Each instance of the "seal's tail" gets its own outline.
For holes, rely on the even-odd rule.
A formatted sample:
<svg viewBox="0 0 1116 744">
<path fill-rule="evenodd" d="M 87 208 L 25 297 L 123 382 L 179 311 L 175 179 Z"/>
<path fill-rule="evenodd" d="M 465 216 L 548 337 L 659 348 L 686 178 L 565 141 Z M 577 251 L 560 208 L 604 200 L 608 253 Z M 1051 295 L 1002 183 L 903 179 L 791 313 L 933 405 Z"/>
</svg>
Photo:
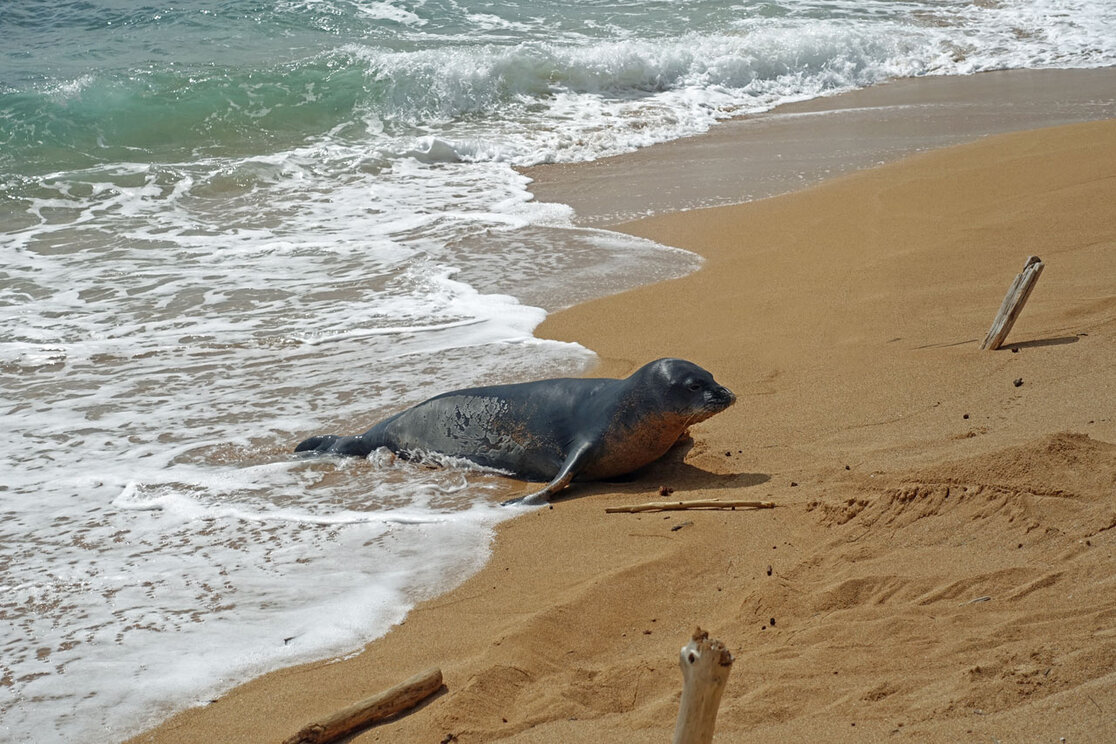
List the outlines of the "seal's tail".
<svg viewBox="0 0 1116 744">
<path fill-rule="evenodd" d="M 298 453 L 303 452 L 314 452 L 322 454 L 330 454 L 366 457 L 373 448 L 367 444 L 363 437 L 355 436 L 319 435 L 307 439 L 297 445 L 294 451 Z"/>
</svg>

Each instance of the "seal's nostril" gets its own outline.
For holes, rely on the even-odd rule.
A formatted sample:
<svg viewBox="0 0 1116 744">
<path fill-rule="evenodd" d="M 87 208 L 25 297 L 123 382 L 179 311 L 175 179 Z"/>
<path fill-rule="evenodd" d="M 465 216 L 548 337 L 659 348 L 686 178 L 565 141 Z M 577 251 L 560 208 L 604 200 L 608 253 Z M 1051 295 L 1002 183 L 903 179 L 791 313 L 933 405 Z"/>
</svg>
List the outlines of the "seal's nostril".
<svg viewBox="0 0 1116 744">
<path fill-rule="evenodd" d="M 705 396 L 705 400 L 710 404 L 726 407 L 733 404 L 737 397 L 729 390 L 721 385 L 707 390 Z"/>
</svg>

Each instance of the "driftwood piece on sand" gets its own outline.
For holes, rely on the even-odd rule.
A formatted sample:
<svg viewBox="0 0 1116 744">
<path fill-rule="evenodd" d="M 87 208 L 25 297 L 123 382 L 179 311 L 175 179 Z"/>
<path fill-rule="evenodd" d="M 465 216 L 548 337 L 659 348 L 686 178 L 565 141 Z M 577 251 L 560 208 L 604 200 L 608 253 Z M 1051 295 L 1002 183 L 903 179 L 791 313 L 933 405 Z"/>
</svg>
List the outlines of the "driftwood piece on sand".
<svg viewBox="0 0 1116 744">
<path fill-rule="evenodd" d="M 442 688 L 443 679 L 440 668 L 430 668 L 387 690 L 353 704 L 303 728 L 296 734 L 284 740 L 283 744 L 323 744 L 334 741 L 372 723 L 389 718 L 418 704 Z"/>
<path fill-rule="evenodd" d="M 693 500 L 689 501 L 673 501 L 651 502 L 635 505 L 608 507 L 604 508 L 606 513 L 631 513 L 649 511 L 692 510 L 701 509 L 729 509 L 742 508 L 761 509 L 774 508 L 776 503 L 768 501 L 723 500 Z"/>
<path fill-rule="evenodd" d="M 708 633 L 698 627 L 690 642 L 681 648 L 680 662 L 684 683 L 678 718 L 672 744 L 708 744 L 712 741 L 719 704 L 734 660 L 731 654 L 719 640 L 709 641 Z"/>
<path fill-rule="evenodd" d="M 1015 279 L 1009 289 L 988 333 L 981 345 L 981 350 L 996 350 L 1002 345 L 1028 299 L 1044 267 L 1044 263 L 1036 256 L 1029 256 L 1022 271 Z"/>
</svg>

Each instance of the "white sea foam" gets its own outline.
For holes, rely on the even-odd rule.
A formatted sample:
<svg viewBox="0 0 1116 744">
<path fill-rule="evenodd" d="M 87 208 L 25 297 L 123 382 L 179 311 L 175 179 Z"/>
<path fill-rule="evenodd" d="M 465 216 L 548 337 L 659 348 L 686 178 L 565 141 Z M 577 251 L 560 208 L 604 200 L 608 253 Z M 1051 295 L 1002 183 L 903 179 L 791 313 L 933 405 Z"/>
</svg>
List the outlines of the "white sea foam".
<svg viewBox="0 0 1116 744">
<path fill-rule="evenodd" d="M 328 146 L 271 159 L 290 176 L 269 192 L 271 213 L 261 210 L 257 188 L 222 180 L 256 164 L 212 161 L 129 170 L 119 177 L 135 182 L 81 189 L 81 174 L 58 174 L 74 185 L 28 205 L 40 224 L 13 234 L 20 247 L 7 269 L 15 312 L 6 316 L 0 361 L 10 373 L 0 446 L 5 456 L 5 519 L 0 538 L 7 549 L 2 612 L 15 619 L 4 646 L 3 724 L 15 738 L 51 719 L 39 741 L 110 740 L 266 668 L 347 650 L 385 631 L 416 600 L 467 575 L 485 557 L 491 524 L 508 513 L 482 504 L 500 500 L 498 481 L 452 471 L 296 461 L 286 454 L 304 434 L 327 427 L 366 428 L 378 416 L 443 388 L 582 369 L 588 354 L 574 346 L 536 341 L 531 333 L 544 311 L 457 280 L 443 243 L 486 229 L 502 234 L 527 223 L 519 196 L 504 199 L 517 213 L 499 214 L 499 204 L 439 215 L 434 197 L 384 183 L 315 172 L 314 160 L 333 152 Z M 389 178 L 416 178 L 405 163 Z M 505 259 L 487 254 L 487 273 Z M 538 274 L 524 254 L 524 273 Z M 328 575 L 330 595 L 317 590 Z"/>
<path fill-rule="evenodd" d="M 356 7 L 359 12 L 373 19 L 384 20 L 411 26 L 422 27 L 427 21 L 406 8 L 388 0 L 375 0 L 370 2 L 356 2 Z"/>
</svg>

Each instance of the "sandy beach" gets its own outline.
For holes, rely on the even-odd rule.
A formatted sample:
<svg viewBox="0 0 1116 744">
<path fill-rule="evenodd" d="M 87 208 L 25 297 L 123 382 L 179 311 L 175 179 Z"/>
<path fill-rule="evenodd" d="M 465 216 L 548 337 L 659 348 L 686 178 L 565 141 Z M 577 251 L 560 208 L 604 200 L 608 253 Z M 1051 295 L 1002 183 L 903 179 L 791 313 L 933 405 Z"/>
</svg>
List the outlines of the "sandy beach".
<svg viewBox="0 0 1116 744">
<path fill-rule="evenodd" d="M 615 228 L 701 254 L 705 268 L 687 277 L 583 304 L 548 317 L 537 335 L 581 343 L 600 355 L 599 376 L 624 376 L 651 358 L 676 355 L 701 364 L 739 396 L 735 407 L 695 427 L 689 441 L 627 483 L 578 484 L 565 499 L 500 525 L 490 562 L 457 589 L 418 605 L 400 625 L 356 655 L 275 671 L 170 719 L 132 742 L 279 742 L 309 722 L 435 665 L 443 670 L 446 690 L 416 711 L 351 738 L 360 742 L 669 742 L 681 689 L 677 651 L 698 625 L 726 644 L 736 658 L 718 716 L 717 741 L 1111 741 L 1116 739 L 1116 206 L 1116 119 L 999 134 L 831 178 L 804 190 L 743 204 L 665 213 Z M 1003 350 L 977 349 L 1009 284 L 1030 254 L 1047 262 L 1044 274 Z M 606 515 L 605 507 L 657 500 L 664 485 L 679 499 L 766 499 L 776 509 Z M 509 496 L 529 490 L 510 481 Z"/>
</svg>

